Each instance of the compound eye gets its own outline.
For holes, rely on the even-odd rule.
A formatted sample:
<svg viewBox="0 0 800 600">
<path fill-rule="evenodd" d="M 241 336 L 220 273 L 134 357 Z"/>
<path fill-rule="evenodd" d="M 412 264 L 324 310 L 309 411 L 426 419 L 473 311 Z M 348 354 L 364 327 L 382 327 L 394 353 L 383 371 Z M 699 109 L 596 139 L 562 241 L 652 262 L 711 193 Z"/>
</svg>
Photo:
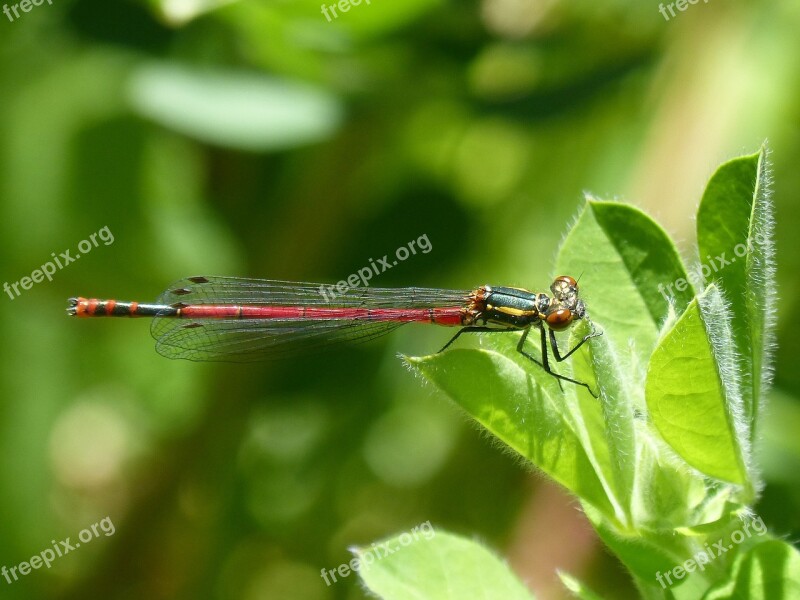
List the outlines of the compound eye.
<svg viewBox="0 0 800 600">
<path fill-rule="evenodd" d="M 562 330 L 569 326 L 573 320 L 573 313 L 568 309 L 559 309 L 547 315 L 546 320 L 547 325 L 552 329 L 558 331 Z"/>
<path fill-rule="evenodd" d="M 563 275 L 555 278 L 550 288 L 552 292 L 557 299 L 563 300 L 567 299 L 568 296 L 577 294 L 577 282 L 572 277 Z"/>
<path fill-rule="evenodd" d="M 556 278 L 556 281 L 563 281 L 567 283 L 570 287 L 577 287 L 577 283 L 575 279 L 570 276 L 565 276 L 563 275 Z"/>
</svg>

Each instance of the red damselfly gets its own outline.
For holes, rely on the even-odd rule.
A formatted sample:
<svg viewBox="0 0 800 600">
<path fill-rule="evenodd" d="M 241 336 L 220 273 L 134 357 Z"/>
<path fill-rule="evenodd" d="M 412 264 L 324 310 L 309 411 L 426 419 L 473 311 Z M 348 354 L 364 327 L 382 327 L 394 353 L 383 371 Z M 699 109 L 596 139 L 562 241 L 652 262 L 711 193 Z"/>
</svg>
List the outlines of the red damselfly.
<svg viewBox="0 0 800 600">
<path fill-rule="evenodd" d="M 573 322 L 586 318 L 585 304 L 578 297 L 578 283 L 570 276 L 557 276 L 550 287 L 551 295 L 510 287 L 482 286 L 468 292 L 427 288 L 354 288 L 328 301 L 317 284 L 238 278 L 200 276 L 176 281 L 152 304 L 80 298 L 70 298 L 67 313 L 77 317 L 153 317 L 151 332 L 156 341 L 156 349 L 162 356 L 200 361 L 225 361 L 242 362 L 292 356 L 316 348 L 343 341 L 355 342 L 373 339 L 407 323 L 427 323 L 461 328 L 439 352 L 445 351 L 461 334 L 522 331 L 516 350 L 557 379 L 585 387 L 594 395 L 588 384 L 557 373 L 551 369 L 547 349 L 548 341 L 557 362 L 565 360 L 591 338 L 600 334 L 593 329 L 563 356 L 559 350 L 554 332 L 566 330 Z M 541 360 L 526 352 L 523 345 L 532 327 L 538 329 L 541 337 Z"/>
</svg>

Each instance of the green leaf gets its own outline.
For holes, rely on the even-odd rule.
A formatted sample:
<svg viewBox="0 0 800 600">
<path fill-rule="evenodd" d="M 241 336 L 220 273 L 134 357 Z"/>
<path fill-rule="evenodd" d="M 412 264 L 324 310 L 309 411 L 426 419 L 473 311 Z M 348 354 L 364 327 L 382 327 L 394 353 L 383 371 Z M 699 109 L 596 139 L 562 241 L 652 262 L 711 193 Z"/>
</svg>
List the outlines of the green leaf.
<svg viewBox="0 0 800 600">
<path fill-rule="evenodd" d="M 732 497 L 737 490 L 731 486 L 710 485 L 710 480 L 694 469 L 687 469 L 681 461 L 677 460 L 670 448 L 657 434 L 650 424 L 641 419 L 636 419 L 637 437 L 635 481 L 630 511 L 634 522 L 640 530 L 671 530 L 677 527 L 693 527 L 718 521 L 732 510 Z"/>
<path fill-rule="evenodd" d="M 757 545 L 737 560 L 728 581 L 722 582 L 704 596 L 702 600 L 737 600 L 741 599 L 756 600 L 787 600 L 800 598 L 800 553 L 790 545 L 780 540 L 770 540 Z"/>
<path fill-rule="evenodd" d="M 749 437 L 751 442 L 755 439 L 755 426 L 764 393 L 771 377 L 771 346 L 773 338 L 775 301 L 774 232 L 773 208 L 769 190 L 769 176 L 765 147 L 759 153 L 734 159 L 722 165 L 710 180 L 699 207 L 697 221 L 697 232 L 702 274 L 718 283 L 731 305 L 734 342 L 738 358 L 738 367 L 741 374 L 745 414 L 750 425 Z"/>
<path fill-rule="evenodd" d="M 588 315 L 601 326 L 607 338 L 617 350 L 624 364 L 634 370 L 641 369 L 657 338 L 657 324 L 652 318 L 647 303 L 644 299 L 622 256 L 599 221 L 595 210 L 602 202 L 588 200 L 576 222 L 567 235 L 557 258 L 557 275 L 570 275 L 580 280 L 580 293 L 586 304 Z M 641 211 L 628 206 L 612 203 L 611 210 L 618 210 L 630 215 Z M 625 297 L 624 309 L 611 299 Z M 621 231 L 612 231 L 612 235 L 622 235 Z"/>
<path fill-rule="evenodd" d="M 588 455 L 579 436 L 573 428 L 570 414 L 564 409 L 565 398 L 554 379 L 523 357 L 511 359 L 499 353 L 483 350 L 457 349 L 423 358 L 406 358 L 409 364 L 440 388 L 478 422 L 514 450 L 544 471 L 554 479 L 608 515 L 618 514 L 610 504 L 607 492 L 609 485 L 598 478 L 595 467 L 599 461 Z M 597 401 L 587 394 L 597 414 L 593 421 L 601 422 Z M 545 378 L 542 386 L 535 383 L 533 373 Z M 508 350 L 510 356 L 517 354 L 514 350 Z"/>
<path fill-rule="evenodd" d="M 687 276 L 677 250 L 662 228 L 647 215 L 635 207 L 618 203 L 589 199 L 561 247 L 556 265 L 559 274 L 573 274 L 576 278 L 580 275 L 581 294 L 585 301 L 591 318 L 602 324 L 616 348 L 622 355 L 627 354 L 632 342 L 639 366 L 645 363 L 656 342 L 658 328 L 667 317 L 669 304 L 664 283 Z M 688 289 L 674 299 L 678 308 L 686 307 L 694 292 Z"/>
<path fill-rule="evenodd" d="M 742 484 L 747 482 L 740 427 L 742 416 L 737 413 L 735 401 L 737 391 L 733 374 L 720 371 L 719 364 L 732 363 L 730 331 L 725 326 L 727 315 L 717 289 L 712 284 L 700 298 L 692 302 L 682 316 L 660 341 L 651 359 L 646 385 L 646 397 L 651 420 L 665 441 L 689 464 L 706 474 L 725 481 Z M 714 324 L 713 335 L 709 335 L 701 314 L 701 305 L 710 307 L 706 318 Z"/>
<path fill-rule="evenodd" d="M 669 503 L 675 513 L 690 521 L 683 491 L 698 489 L 698 479 L 655 457 L 662 450 L 635 418 L 636 412 L 644 409 L 644 384 L 647 363 L 658 338 L 658 328 L 691 301 L 693 292 L 690 287 L 676 295 L 666 293 L 665 282 L 687 277 L 676 248 L 663 229 L 639 209 L 626 205 L 589 199 L 562 245 L 557 261 L 557 273 L 580 275 L 581 293 L 590 316 L 605 333 L 592 341 L 587 350 L 574 355 L 570 361 L 574 378 L 587 381 L 596 380 L 602 393 L 603 424 L 594 429 L 601 432 L 611 461 L 609 479 L 615 483 L 616 496 L 625 508 L 630 520 L 643 519 L 647 522 L 660 518 L 656 506 Z M 663 494 L 651 495 L 656 490 L 665 491 L 679 481 L 680 496 L 666 501 Z M 643 458 L 650 468 L 655 462 L 664 468 L 658 471 L 641 467 Z"/>
<path fill-rule="evenodd" d="M 602 540 L 625 566 L 639 579 L 651 585 L 656 583 L 655 573 L 669 571 L 673 566 L 683 561 L 685 556 L 689 555 L 682 546 L 683 536 L 675 536 L 672 531 L 668 531 L 663 536 L 650 539 L 644 536 L 644 532 L 635 532 L 631 535 L 620 535 L 618 530 L 613 525 L 608 523 L 599 512 L 589 506 L 584 505 L 584 511 Z"/>
<path fill-rule="evenodd" d="M 609 340 L 605 335 L 593 339 L 585 351 L 574 354 L 571 358 L 572 375 L 579 381 L 596 381 L 600 391 L 599 405 L 602 411 L 596 411 L 598 400 L 584 398 L 580 412 L 575 411 L 574 419 L 587 422 L 583 445 L 592 449 L 592 454 L 605 459 L 596 463 L 596 468 L 600 469 L 614 491 L 614 496 L 622 507 L 629 507 L 634 488 L 636 445 L 634 409 L 630 394 L 624 385 L 625 379 Z M 586 328 L 577 327 L 573 330 L 569 346 L 574 347 L 586 332 Z M 625 521 L 631 521 L 625 509 Z"/>
<path fill-rule="evenodd" d="M 144 66 L 134 73 L 129 86 L 129 96 L 134 107 L 140 114 L 174 130 L 211 144 L 246 150 L 279 150 L 321 141 L 332 135 L 340 124 L 343 110 L 338 99 L 327 92 L 309 85 L 271 78 L 263 75 L 199 69 L 170 63 Z"/>
<path fill-rule="evenodd" d="M 462 600 L 466 598 L 480 598 L 488 600 L 531 600 L 533 596 L 512 572 L 505 563 L 480 544 L 456 535 L 436 530 L 435 535 L 413 539 L 411 534 L 407 532 L 378 544 L 368 547 L 351 549 L 359 561 L 357 566 L 361 579 L 370 591 L 385 600 Z M 393 551 L 387 556 L 386 549 Z"/>
<path fill-rule="evenodd" d="M 486 344 L 497 351 L 459 350 L 421 359 L 408 359 L 417 371 L 436 384 L 496 436 L 576 494 L 601 537 L 637 578 L 637 586 L 649 597 L 661 597 L 663 590 L 656 576 L 686 562 L 737 525 L 745 504 L 755 497 L 750 418 L 741 388 L 755 381 L 741 374 L 736 303 L 726 304 L 731 290 L 710 284 L 701 295 L 694 297 L 695 273 L 688 275 L 670 238 L 647 215 L 630 206 L 588 199 L 560 249 L 555 274 L 580 278 L 580 292 L 590 318 L 603 333 L 563 362 L 551 362 L 556 372 L 585 382 L 601 396 L 593 399 L 583 388 L 565 383 L 563 391 L 544 370 L 516 352 L 518 334 L 488 336 Z M 770 244 L 763 239 L 762 258 L 749 257 L 749 285 L 743 306 L 749 310 L 745 340 L 760 335 L 763 350 L 770 324 L 762 312 L 753 313 L 754 297 L 769 300 L 769 285 L 755 290 L 756 280 L 770 276 Z M 713 569 L 694 572 L 671 587 L 669 596 L 688 600 L 701 597 L 748 549 L 745 544 L 716 561 Z M 559 335 L 559 346 L 571 348 L 591 329 L 586 320 L 571 328 L 569 344 Z M 592 593 L 566 574 L 563 582 L 580 597 L 592 598 Z M 541 352 L 539 335 L 530 335 L 525 348 L 535 357 Z M 766 216 L 754 229 L 768 230 L 772 225 Z M 755 204 L 766 202 L 756 183 Z M 751 361 L 763 381 L 768 371 Z M 764 179 L 762 160 L 756 164 L 760 179 Z"/>
<path fill-rule="evenodd" d="M 575 385 L 565 384 L 563 392 L 544 370 L 516 352 L 517 334 L 489 336 L 486 343 L 501 353 L 472 354 L 454 351 L 440 355 L 409 361 L 427 378 L 434 382 L 493 434 L 625 529 L 631 524 L 632 494 L 682 482 L 678 489 L 697 490 L 697 478 L 661 461 L 649 460 L 648 465 L 663 463 L 670 476 L 655 484 L 648 480 L 657 474 L 650 471 L 640 474 L 643 484 L 637 484 L 637 434 L 649 438 L 652 434 L 635 421 L 636 410 L 644 410 L 645 364 L 658 338 L 658 325 L 674 312 L 659 290 L 660 281 L 685 274 L 676 250 L 659 226 L 639 210 L 622 204 L 588 200 L 562 247 L 558 259 L 559 274 L 583 275 L 580 284 L 590 314 L 605 334 L 590 341 L 567 361 L 552 365 L 557 372 L 584 381 L 601 394 L 599 401 Z M 640 498 L 636 510 L 646 520 L 657 518 L 652 499 Z M 561 336 L 560 345 L 572 348 L 589 330 L 585 322 L 574 327 L 568 345 Z M 537 356 L 538 335 L 534 332 L 525 344 L 529 352 Z M 685 497 L 668 501 L 678 513 L 686 506 Z M 684 511 L 682 523 L 694 522 Z M 617 298 L 626 298 L 622 308 Z M 646 442 L 651 450 L 658 445 Z"/>
<path fill-rule="evenodd" d="M 678 252 L 666 231 L 646 214 L 632 206 L 611 202 L 590 201 L 590 205 L 596 220 L 617 252 L 649 311 L 654 322 L 659 325 L 666 319 L 669 309 L 669 299 L 673 300 L 674 308 L 678 314 L 682 313 L 694 297 L 694 291 L 690 283 L 682 290 L 675 288 L 672 293 L 667 293 L 666 284 L 688 276 Z"/>
<path fill-rule="evenodd" d="M 560 249 L 556 266 L 558 274 L 572 274 L 580 277 L 581 295 L 585 300 L 589 316 L 600 325 L 605 335 L 593 341 L 592 348 L 603 345 L 603 351 L 593 351 L 593 363 L 613 361 L 618 364 L 613 373 L 598 374 L 598 383 L 615 386 L 611 397 L 620 409 L 631 415 L 631 407 L 644 405 L 642 389 L 647 361 L 658 337 L 658 328 L 670 314 L 668 296 L 662 293 L 662 281 L 686 276 L 676 248 L 661 227 L 638 208 L 618 203 L 588 199 Z M 692 298 L 689 289 L 686 295 L 675 301 L 681 306 Z M 580 369 L 580 362 L 574 359 L 575 367 Z"/>
</svg>

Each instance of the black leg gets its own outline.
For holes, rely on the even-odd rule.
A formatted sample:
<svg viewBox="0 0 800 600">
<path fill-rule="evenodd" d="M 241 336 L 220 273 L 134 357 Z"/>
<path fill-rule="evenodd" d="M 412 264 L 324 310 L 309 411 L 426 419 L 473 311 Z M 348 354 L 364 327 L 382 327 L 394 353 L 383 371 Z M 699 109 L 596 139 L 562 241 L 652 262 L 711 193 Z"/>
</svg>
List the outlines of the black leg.
<svg viewBox="0 0 800 600">
<path fill-rule="evenodd" d="M 570 350 L 563 356 L 560 355 L 554 331 L 550 328 L 549 333 L 550 344 L 557 362 L 560 362 L 566 359 L 582 346 L 585 342 L 594 337 L 602 335 L 602 332 L 597 332 L 593 330 L 588 334 Z"/>
<path fill-rule="evenodd" d="M 481 333 L 500 332 L 507 333 L 508 329 L 498 329 L 476 326 L 468 326 L 462 328 L 440 349 L 438 353 L 442 352 L 455 342 L 460 335 L 464 333 Z"/>
<path fill-rule="evenodd" d="M 594 398 L 599 398 L 594 393 L 588 384 L 573 379 L 559 374 L 552 371 L 550 367 L 547 352 L 547 340 L 543 325 L 538 325 L 541 333 L 542 358 L 541 362 L 528 353 L 524 351 L 523 346 L 530 329 L 526 329 L 521 337 L 517 347 L 517 351 L 542 367 L 546 372 L 554 377 L 559 381 L 559 385 L 562 390 L 561 381 L 566 381 L 586 388 Z"/>
<path fill-rule="evenodd" d="M 566 381 L 586 388 L 594 398 L 598 398 L 587 384 L 553 372 L 549 364 L 549 360 L 547 352 L 547 338 L 543 326 L 538 325 L 541 335 L 541 339 L 542 361 L 539 360 L 527 352 L 523 348 L 524 344 L 530 331 L 530 327 L 524 329 L 516 348 L 518 352 L 533 362 L 540 366 L 549 374 L 558 380 L 559 386 L 563 391 L 561 381 Z M 497 329 L 485 327 L 473 326 L 468 326 L 460 329 L 439 351 L 441 353 L 457 340 L 462 333 L 490 333 L 495 332 L 508 333 L 508 329 Z M 570 355 L 588 339 L 597 335 L 602 335 L 593 332 L 585 338 L 563 358 L 556 358 L 560 362 Z M 555 348 L 553 352 L 557 352 Z"/>
<path fill-rule="evenodd" d="M 541 336 L 540 343 L 542 355 L 542 366 L 546 372 L 556 377 L 560 389 L 563 393 L 563 386 L 561 382 L 561 376 L 553 372 L 549 364 L 549 359 L 546 342 L 545 331 L 543 326 L 539 324 L 539 328 Z"/>
</svg>

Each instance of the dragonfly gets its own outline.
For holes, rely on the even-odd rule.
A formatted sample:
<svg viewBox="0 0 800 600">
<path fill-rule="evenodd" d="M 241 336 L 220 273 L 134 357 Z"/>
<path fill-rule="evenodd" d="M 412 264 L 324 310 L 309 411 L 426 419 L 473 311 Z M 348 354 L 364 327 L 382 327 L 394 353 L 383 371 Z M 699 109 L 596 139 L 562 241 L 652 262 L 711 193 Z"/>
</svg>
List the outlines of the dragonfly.
<svg viewBox="0 0 800 600">
<path fill-rule="evenodd" d="M 152 317 L 151 333 L 155 340 L 157 352 L 165 357 L 204 361 L 246 362 L 294 356 L 340 342 L 361 342 L 377 338 L 407 323 L 424 323 L 461 328 L 438 352 L 443 352 L 463 334 L 522 331 L 516 350 L 558 380 L 585 387 L 593 396 L 597 396 L 588 384 L 553 371 L 548 354 L 548 342 L 556 362 L 564 361 L 592 338 L 603 334 L 588 319 L 584 302 L 579 297 L 577 280 L 563 274 L 552 281 L 549 294 L 519 288 L 484 285 L 471 290 L 451 290 L 415 287 L 401 288 L 352 288 L 331 299 L 325 294 L 326 286 L 320 284 L 231 277 L 196 276 L 173 282 L 154 304 L 78 297 L 68 299 L 67 314 L 81 318 L 106 317 Z M 591 324 L 591 331 L 564 355 L 560 352 L 555 333 L 563 331 L 584 318 Z M 532 328 L 539 330 L 542 354 L 538 358 L 525 350 L 525 342 Z"/>
</svg>

